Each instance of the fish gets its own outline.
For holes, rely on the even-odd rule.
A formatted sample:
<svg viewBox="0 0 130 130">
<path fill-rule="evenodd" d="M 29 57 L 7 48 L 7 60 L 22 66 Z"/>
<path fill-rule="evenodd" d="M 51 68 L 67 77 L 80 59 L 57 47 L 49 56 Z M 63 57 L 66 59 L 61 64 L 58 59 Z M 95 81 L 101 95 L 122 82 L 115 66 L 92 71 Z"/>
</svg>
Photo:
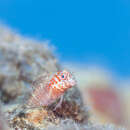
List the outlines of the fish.
<svg viewBox="0 0 130 130">
<path fill-rule="evenodd" d="M 64 71 L 60 71 L 54 74 L 50 80 L 45 84 L 45 81 L 48 81 L 44 78 L 46 78 L 44 74 L 44 76 L 41 76 L 34 81 L 34 91 L 28 102 L 28 105 L 33 107 L 48 106 L 55 102 L 58 99 L 63 96 L 66 91 L 70 88 L 76 85 L 76 81 L 72 73 L 66 70 L 62 70 Z M 62 101 L 61 99 L 60 104 Z"/>
</svg>

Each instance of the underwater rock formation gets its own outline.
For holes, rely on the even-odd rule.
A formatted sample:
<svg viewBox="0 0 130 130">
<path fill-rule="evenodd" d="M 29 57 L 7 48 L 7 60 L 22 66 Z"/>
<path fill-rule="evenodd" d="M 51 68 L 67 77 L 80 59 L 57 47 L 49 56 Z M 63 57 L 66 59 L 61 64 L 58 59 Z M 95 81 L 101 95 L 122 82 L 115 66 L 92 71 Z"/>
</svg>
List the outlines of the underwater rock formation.
<svg viewBox="0 0 130 130">
<path fill-rule="evenodd" d="M 10 127 L 14 129 L 20 129 L 24 128 L 29 129 L 40 129 L 45 128 L 51 124 L 55 125 L 59 124 L 62 120 L 66 119 L 70 119 L 75 121 L 79 123 L 83 123 L 87 118 L 87 114 L 84 113 L 82 98 L 80 92 L 76 86 L 73 87 L 67 91 L 64 95 L 63 101 L 60 107 L 54 110 L 54 106 L 59 102 L 59 99 L 54 103 L 48 107 L 30 108 L 26 107 L 26 102 L 30 96 L 32 92 L 32 83 L 38 76 L 47 72 L 51 75 L 55 72 L 61 70 L 61 68 L 57 61 L 57 59 L 53 56 L 51 47 L 45 42 L 41 42 L 26 38 L 14 33 L 6 28 L 1 28 L 0 35 L 1 33 L 0 40 L 0 95 L 0 99 L 3 105 L 4 111 L 9 122 Z"/>
<path fill-rule="evenodd" d="M 86 130 L 84 129 L 91 130 L 113 130 L 117 129 L 114 125 L 109 124 L 105 125 L 96 124 L 96 122 L 92 123 L 90 120 L 90 116 L 89 109 L 84 106 L 82 97 L 83 93 L 81 93 L 79 89 L 82 86 L 77 85 L 69 89 L 64 93 L 62 105 L 54 110 L 55 106 L 59 101 L 58 99 L 50 105 L 46 107 L 40 106 L 42 107 L 31 107 L 33 108 L 27 106 L 27 102 L 32 93 L 33 89 L 33 82 L 39 75 L 44 74 L 46 78 L 46 72 L 51 75 L 57 71 L 62 70 L 61 63 L 59 63 L 53 54 L 53 46 L 48 44 L 48 40 L 43 42 L 24 37 L 12 31 L 8 28 L 0 26 L 0 96 L 1 108 L 3 112 L 5 119 L 3 117 L 0 112 L 0 130 L 5 130 L 4 127 L 8 130 L 9 128 L 4 124 L 8 124 L 11 130 L 53 130 L 51 129 L 60 130 Z M 124 129 L 118 129 L 120 130 L 126 130 Z M 87 76 L 90 77 L 90 75 Z M 86 77 L 85 78 L 86 81 Z"/>
</svg>

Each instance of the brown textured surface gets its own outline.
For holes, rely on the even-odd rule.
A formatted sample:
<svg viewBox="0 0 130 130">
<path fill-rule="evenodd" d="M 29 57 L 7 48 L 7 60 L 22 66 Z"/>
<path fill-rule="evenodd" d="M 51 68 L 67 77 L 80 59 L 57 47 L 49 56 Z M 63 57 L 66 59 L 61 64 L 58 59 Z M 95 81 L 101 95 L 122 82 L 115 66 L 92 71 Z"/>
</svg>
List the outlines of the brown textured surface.
<svg viewBox="0 0 130 130">
<path fill-rule="evenodd" d="M 76 122 L 79 123 L 87 123 L 88 115 L 89 114 L 85 114 L 85 111 L 79 106 L 74 102 L 67 101 L 63 101 L 61 107 L 59 107 L 55 111 L 53 106 L 47 107 L 28 108 L 24 109 L 10 121 L 10 126 L 14 128 L 28 128 L 30 127 L 38 129 L 46 128 L 51 125 L 56 125 L 60 124 L 61 120 L 66 119 L 71 119 Z"/>
<path fill-rule="evenodd" d="M 63 101 L 61 105 L 61 107 L 57 108 L 54 112 L 55 115 L 64 119 L 68 118 L 72 119 L 77 122 L 82 123 L 87 120 L 88 116 L 87 118 L 88 115 L 86 114 L 85 116 L 85 111 L 83 111 L 81 107 L 74 102 L 73 101 L 71 102 L 67 101 Z"/>
</svg>

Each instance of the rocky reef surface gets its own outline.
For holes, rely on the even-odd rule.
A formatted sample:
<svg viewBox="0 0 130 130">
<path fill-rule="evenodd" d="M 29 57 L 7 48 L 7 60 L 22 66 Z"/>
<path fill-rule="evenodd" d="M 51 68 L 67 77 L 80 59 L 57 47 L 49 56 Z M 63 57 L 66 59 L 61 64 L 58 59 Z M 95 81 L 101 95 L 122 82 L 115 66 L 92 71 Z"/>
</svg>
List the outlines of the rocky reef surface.
<svg viewBox="0 0 130 130">
<path fill-rule="evenodd" d="M 84 106 L 81 93 L 77 86 L 75 86 L 68 90 L 64 95 L 64 99 L 60 107 L 55 110 L 53 108 L 53 104 L 48 107 L 28 108 L 26 104 L 32 92 L 32 83 L 38 76 L 47 72 L 50 74 L 62 69 L 62 64 L 59 63 L 53 54 L 53 46 L 49 45 L 47 41 L 42 42 L 27 38 L 20 35 L 16 33 L 5 27 L 1 26 L 0 29 L 0 93 L 1 111 L 4 113 L 0 115 L 0 130 L 5 130 L 9 129 L 16 130 L 50 130 L 54 129 L 59 130 L 86 130 L 84 129 L 91 130 L 115 130 L 115 127 L 112 125 L 103 126 L 92 124 L 89 118 L 89 113 L 88 108 Z M 7 124 L 7 128 L 5 128 L 5 124 Z M 1 123 L 4 121 L 6 123 Z M 1 125 L 4 124 L 4 127 Z"/>
</svg>

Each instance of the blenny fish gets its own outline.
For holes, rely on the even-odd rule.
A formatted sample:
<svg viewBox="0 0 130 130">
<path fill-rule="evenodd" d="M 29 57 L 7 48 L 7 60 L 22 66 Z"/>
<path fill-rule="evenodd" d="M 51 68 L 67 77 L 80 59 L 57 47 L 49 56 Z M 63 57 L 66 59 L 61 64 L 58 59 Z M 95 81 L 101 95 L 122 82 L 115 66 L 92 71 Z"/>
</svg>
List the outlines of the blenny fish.
<svg viewBox="0 0 130 130">
<path fill-rule="evenodd" d="M 34 81 L 34 86 L 35 88 L 33 93 L 31 97 L 28 102 L 28 106 L 29 105 L 33 107 L 46 106 L 48 106 L 54 102 L 59 98 L 61 98 L 59 105 L 62 103 L 62 99 L 63 95 L 67 90 L 75 85 L 76 85 L 76 81 L 73 76 L 72 73 L 66 70 L 65 70 L 58 72 L 52 76 L 52 77 L 46 85 L 45 86 L 44 78 L 45 78 L 44 76 L 40 76 L 39 78 Z"/>
</svg>

